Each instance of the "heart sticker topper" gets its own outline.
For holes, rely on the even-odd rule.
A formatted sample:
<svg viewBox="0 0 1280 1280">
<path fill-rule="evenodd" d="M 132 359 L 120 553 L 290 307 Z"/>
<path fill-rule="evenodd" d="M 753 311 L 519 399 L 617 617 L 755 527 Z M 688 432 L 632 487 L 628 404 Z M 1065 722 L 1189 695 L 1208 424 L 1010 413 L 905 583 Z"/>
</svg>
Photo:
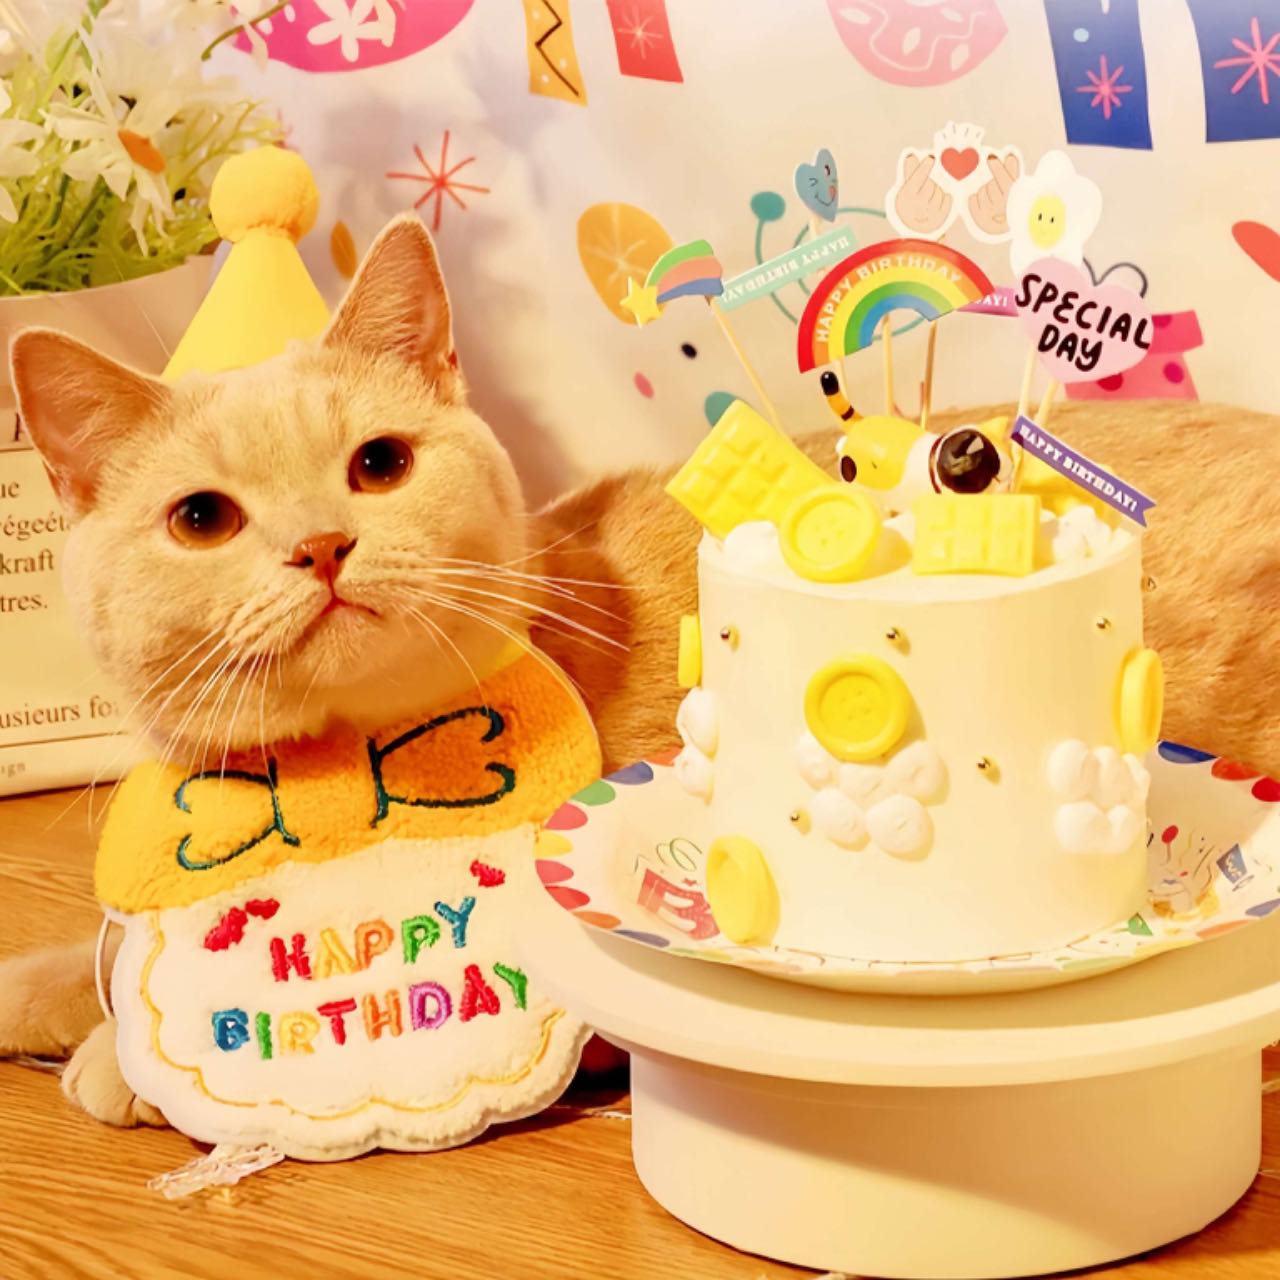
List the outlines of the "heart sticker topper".
<svg viewBox="0 0 1280 1280">
<path fill-rule="evenodd" d="M 940 240 L 959 218 L 976 240 L 992 244 L 1010 238 L 1007 204 L 1009 192 L 1024 170 L 1021 154 L 1015 146 L 999 150 L 983 144 L 984 130 L 977 125 L 949 123 L 935 134 L 932 149 L 906 148 L 899 157 L 896 180 L 884 199 L 887 218 L 901 236 Z"/>
<path fill-rule="evenodd" d="M 812 213 L 829 222 L 834 222 L 838 209 L 838 177 L 835 162 L 830 150 L 824 148 L 819 150 L 812 164 L 802 163 L 796 167 L 794 178 L 796 190 L 800 200 Z"/>
<path fill-rule="evenodd" d="M 1142 361 L 1150 348 L 1153 327 L 1150 309 L 1141 295 L 1120 285 L 1095 285 L 1089 275 L 1074 265 L 1055 258 L 1042 258 L 1032 263 L 1019 282 L 1015 300 L 1021 325 L 1035 344 L 1041 364 L 1058 383 L 1093 382 L 1128 370 Z"/>
</svg>

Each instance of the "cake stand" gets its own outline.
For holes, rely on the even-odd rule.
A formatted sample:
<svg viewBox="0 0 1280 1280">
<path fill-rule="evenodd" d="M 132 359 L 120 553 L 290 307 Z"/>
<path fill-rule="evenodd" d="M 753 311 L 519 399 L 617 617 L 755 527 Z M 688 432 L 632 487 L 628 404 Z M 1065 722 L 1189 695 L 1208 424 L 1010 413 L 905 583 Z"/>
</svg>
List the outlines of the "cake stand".
<svg viewBox="0 0 1280 1280">
<path fill-rule="evenodd" d="M 691 1226 L 742 1250 L 813 1268 L 913 1280 L 997 1280 L 1097 1265 L 1159 1246 L 1203 1228 L 1245 1193 L 1260 1166 L 1261 1048 L 1280 1036 L 1280 914 L 1229 936 L 1078 983 L 1019 994 L 924 998 L 830 992 L 664 954 L 585 927 L 546 898 L 534 896 L 522 938 L 522 961 L 532 980 L 632 1055 L 633 1153 L 640 1180 L 659 1203 Z"/>
</svg>

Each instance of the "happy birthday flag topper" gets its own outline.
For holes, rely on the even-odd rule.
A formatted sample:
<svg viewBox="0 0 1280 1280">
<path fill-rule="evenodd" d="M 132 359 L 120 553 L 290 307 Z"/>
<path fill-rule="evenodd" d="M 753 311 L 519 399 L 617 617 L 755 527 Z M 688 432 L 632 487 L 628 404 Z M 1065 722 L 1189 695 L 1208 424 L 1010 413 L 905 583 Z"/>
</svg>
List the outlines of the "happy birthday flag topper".
<svg viewBox="0 0 1280 1280">
<path fill-rule="evenodd" d="M 932 149 L 905 148 L 899 158 L 895 183 L 885 196 L 885 212 L 890 223 L 901 236 L 940 240 L 959 217 L 977 240 L 991 244 L 1009 239 L 1010 233 L 1007 206 L 1010 191 L 1023 172 L 1023 160 L 1017 147 L 997 149 L 983 144 L 984 129 L 975 125 L 949 123 L 935 134 Z"/>
<path fill-rule="evenodd" d="M 1085 456 L 1080 454 L 1026 416 L 1019 415 L 1010 437 L 1031 454 L 1084 490 L 1142 526 L 1146 528 L 1146 513 L 1156 505 L 1154 500 Z"/>
<path fill-rule="evenodd" d="M 797 166 L 794 176 L 795 189 L 800 200 L 813 215 L 828 222 L 834 222 L 838 211 L 838 177 L 835 162 L 830 150 L 823 148 L 817 152 L 813 163 L 802 163 Z"/>
<path fill-rule="evenodd" d="M 825 268 L 857 250 L 857 239 L 851 230 L 840 226 L 815 239 L 805 239 L 799 245 L 725 281 L 720 303 L 724 310 L 732 310 L 749 302 L 771 295 L 791 283 Z"/>
</svg>

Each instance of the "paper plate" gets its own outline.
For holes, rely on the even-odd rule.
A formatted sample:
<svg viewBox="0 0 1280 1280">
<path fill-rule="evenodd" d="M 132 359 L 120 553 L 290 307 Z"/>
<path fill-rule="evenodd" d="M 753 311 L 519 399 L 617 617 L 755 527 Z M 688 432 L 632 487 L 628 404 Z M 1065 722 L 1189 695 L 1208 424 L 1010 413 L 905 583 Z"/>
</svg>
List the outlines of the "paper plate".
<svg viewBox="0 0 1280 1280">
<path fill-rule="evenodd" d="M 539 838 L 537 870 L 548 895 L 587 926 L 672 955 L 728 964 L 791 981 L 849 991 L 931 995 L 1004 992 L 1047 986 L 1115 970 L 1166 951 L 1218 937 L 1271 914 L 1280 904 L 1280 784 L 1248 768 L 1191 748 L 1163 742 L 1146 762 L 1151 772 L 1148 905 L 1141 913 L 1055 950 L 960 963 L 892 962 L 781 948 L 736 946 L 719 934 L 703 894 L 705 804 L 681 790 L 670 763 L 677 752 L 634 764 L 590 785 L 555 812 Z"/>
</svg>

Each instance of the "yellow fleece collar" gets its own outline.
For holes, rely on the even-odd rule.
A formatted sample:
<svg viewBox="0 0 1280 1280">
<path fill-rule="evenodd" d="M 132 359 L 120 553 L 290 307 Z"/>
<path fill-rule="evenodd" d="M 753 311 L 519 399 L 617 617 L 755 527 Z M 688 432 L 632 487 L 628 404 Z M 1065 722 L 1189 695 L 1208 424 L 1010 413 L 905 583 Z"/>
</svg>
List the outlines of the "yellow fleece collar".
<svg viewBox="0 0 1280 1280">
<path fill-rule="evenodd" d="M 565 678 L 540 657 L 525 656 L 484 679 L 478 687 L 438 708 L 431 716 L 395 725 L 370 737 L 346 727 L 319 738 L 288 742 L 230 756 L 224 769 L 189 771 L 176 765 L 142 764 L 124 780 L 109 811 L 100 842 L 95 870 L 97 895 L 106 907 L 125 913 L 187 905 L 240 884 L 286 862 L 316 863 L 343 857 L 386 839 L 480 836 L 545 819 L 568 797 L 600 774 L 601 755 L 587 713 Z"/>
</svg>

